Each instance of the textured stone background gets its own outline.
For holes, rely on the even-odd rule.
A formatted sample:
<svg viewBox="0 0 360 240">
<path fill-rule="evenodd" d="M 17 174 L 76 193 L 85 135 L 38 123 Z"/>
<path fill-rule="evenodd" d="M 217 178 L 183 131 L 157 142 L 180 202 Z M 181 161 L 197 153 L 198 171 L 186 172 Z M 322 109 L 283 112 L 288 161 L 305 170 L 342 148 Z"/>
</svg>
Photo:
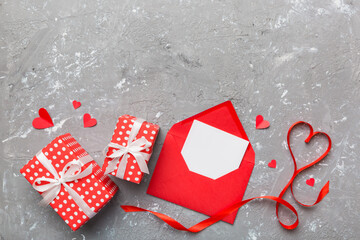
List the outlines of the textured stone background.
<svg viewBox="0 0 360 240">
<path fill-rule="evenodd" d="M 146 1 L 0 0 L 0 93 L 1 97 L 0 134 L 0 239 L 221 239 L 357 239 L 360 233 L 358 226 L 360 218 L 359 132 L 360 68 L 360 2 L 353 0 L 311 0 L 181 1 Z M 134 204 L 168 214 L 190 226 L 206 216 L 145 194 L 151 175 L 145 177 L 139 186 L 123 181 L 116 181 L 122 191 L 97 216 L 76 232 L 72 232 L 50 207 L 42 208 L 37 205 L 40 197 L 20 174 L 19 169 L 40 149 L 58 135 L 70 132 L 101 165 L 103 161 L 101 151 L 110 139 L 117 117 L 122 114 L 132 114 L 160 124 L 161 130 L 149 168 L 153 171 L 166 134 L 172 124 L 217 104 L 231 99 L 256 151 L 256 164 L 245 195 L 246 198 L 266 194 L 277 195 L 285 185 L 294 170 L 286 144 L 286 133 L 290 125 L 297 120 L 310 121 L 315 128 L 327 132 L 333 139 L 332 153 L 321 163 L 297 177 L 294 185 L 297 198 L 308 203 L 313 202 L 322 186 L 330 179 L 330 193 L 319 205 L 311 209 L 299 207 L 288 192 L 286 198 L 298 209 L 301 225 L 294 231 L 284 230 L 276 221 L 274 203 L 265 201 L 251 203 L 241 209 L 234 225 L 219 223 L 198 234 L 190 234 L 176 231 L 146 213 L 126 214 L 120 209 L 119 204 Z M 306 135 L 299 130 L 294 136 L 294 147 L 300 167 L 320 153 L 327 143 L 321 138 L 305 147 L 303 141 Z M 40 107 L 47 107 L 56 125 L 46 130 L 32 129 L 31 122 Z M 268 130 L 255 130 L 254 126 L 256 114 L 263 114 L 272 124 Z M 89 111 L 99 122 L 96 127 L 87 129 L 82 128 L 82 115 Z M 278 169 L 269 169 L 266 164 L 272 159 L 278 159 Z M 84 105 L 75 111 L 70 103 L 75 98 Z M 311 176 L 317 181 L 313 189 L 304 183 Z"/>
</svg>

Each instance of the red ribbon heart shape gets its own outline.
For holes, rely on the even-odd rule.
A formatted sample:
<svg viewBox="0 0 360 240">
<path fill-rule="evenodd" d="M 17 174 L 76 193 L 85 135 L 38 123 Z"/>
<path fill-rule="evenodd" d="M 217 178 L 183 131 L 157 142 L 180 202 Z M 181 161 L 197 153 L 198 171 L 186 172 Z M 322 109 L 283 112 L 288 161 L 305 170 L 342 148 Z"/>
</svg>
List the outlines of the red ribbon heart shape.
<svg viewBox="0 0 360 240">
<path fill-rule="evenodd" d="M 303 204 L 296 199 L 293 193 L 292 185 L 295 178 L 300 172 L 312 166 L 322 160 L 329 152 L 331 148 L 332 143 L 330 137 L 326 133 L 322 132 L 313 132 L 312 126 L 308 123 L 302 121 L 298 121 L 291 126 L 288 131 L 287 138 L 287 142 L 290 153 L 293 160 L 294 166 L 294 171 L 293 175 L 288 183 L 285 187 L 281 192 L 278 197 L 272 196 L 265 196 L 255 197 L 237 202 L 212 216 L 200 222 L 189 228 L 185 227 L 174 219 L 164 214 L 144 209 L 139 207 L 126 205 L 121 206 L 125 212 L 147 212 L 151 213 L 165 222 L 172 227 L 178 230 L 192 232 L 196 233 L 201 231 L 215 223 L 221 220 L 228 215 L 240 208 L 247 203 L 255 199 L 268 199 L 272 200 L 276 202 L 276 215 L 279 222 L 282 227 L 289 230 L 294 229 L 298 226 L 299 222 L 298 214 L 296 210 L 291 204 L 284 200 L 282 198 L 284 194 L 290 185 L 291 192 L 295 200 L 301 205 L 306 207 L 310 207 L 315 205 L 321 201 L 329 192 L 329 181 L 325 184 L 319 193 L 318 197 L 314 204 L 309 205 Z M 326 136 L 328 141 L 328 147 L 324 153 L 318 158 L 314 161 L 307 165 L 297 170 L 297 165 L 290 144 L 290 135 L 294 127 L 295 127 L 301 124 L 305 124 L 310 128 L 310 132 L 308 137 L 304 140 L 308 144 L 313 137 L 321 134 Z M 286 207 L 294 213 L 296 217 L 295 223 L 288 225 L 282 223 L 278 215 L 278 211 L 279 203 Z"/>
<path fill-rule="evenodd" d="M 300 121 L 293 124 L 289 129 L 287 136 L 287 143 L 294 165 L 294 171 L 292 177 L 279 195 L 281 199 L 289 187 L 294 198 L 297 203 L 305 207 L 310 207 L 315 205 L 321 201 L 329 192 L 329 180 L 319 192 L 317 200 L 312 204 L 304 204 L 298 201 L 295 196 L 293 192 L 293 182 L 295 178 L 299 173 L 308 168 L 314 165 L 323 159 L 328 154 L 330 150 L 332 145 L 331 138 L 326 133 L 322 132 L 314 132 L 312 126 L 306 122 Z M 297 170 L 297 164 L 291 147 L 290 140 L 290 135 L 292 131 L 296 125 L 304 124 L 309 127 L 310 131 L 308 137 L 305 139 L 305 143 L 309 143 L 314 136 L 319 135 L 323 135 L 327 138 L 328 142 L 328 146 L 326 150 L 322 155 L 312 162 L 301 168 Z M 298 217 L 294 224 L 290 225 L 286 225 L 281 222 L 278 215 L 278 211 L 279 203 L 276 203 L 276 214 L 279 222 L 284 228 L 289 229 L 293 229 L 297 227 L 299 221 Z"/>
<path fill-rule="evenodd" d="M 269 121 L 265 120 L 264 119 L 262 115 L 258 115 L 256 118 L 256 129 L 265 129 L 269 127 L 270 125 Z"/>
<path fill-rule="evenodd" d="M 51 117 L 45 108 L 40 108 L 38 112 L 39 116 L 40 117 L 35 118 L 32 123 L 33 127 L 37 129 L 43 129 L 48 128 L 54 126 L 54 124 Z"/>
<path fill-rule="evenodd" d="M 81 102 L 79 102 L 75 100 L 72 102 L 72 103 L 75 110 L 81 106 Z"/>
<path fill-rule="evenodd" d="M 268 167 L 272 168 L 276 168 L 276 165 L 277 163 L 275 159 L 272 160 L 272 161 L 268 163 Z"/>
<path fill-rule="evenodd" d="M 312 187 L 314 186 L 315 180 L 314 178 L 311 178 L 306 180 L 306 184 Z"/>
<path fill-rule="evenodd" d="M 96 125 L 97 124 L 97 120 L 95 118 L 91 118 L 91 115 L 87 113 L 85 115 L 84 113 L 83 119 L 83 123 L 85 128 L 90 127 L 92 127 Z"/>
</svg>

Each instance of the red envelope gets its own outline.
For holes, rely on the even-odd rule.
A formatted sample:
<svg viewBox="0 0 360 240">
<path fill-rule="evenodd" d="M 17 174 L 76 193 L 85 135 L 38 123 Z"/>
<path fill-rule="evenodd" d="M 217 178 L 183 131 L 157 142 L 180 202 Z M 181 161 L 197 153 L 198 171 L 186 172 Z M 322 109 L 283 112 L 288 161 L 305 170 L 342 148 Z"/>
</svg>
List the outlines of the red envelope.
<svg viewBox="0 0 360 240">
<path fill-rule="evenodd" d="M 184 148 L 185 143 L 189 145 L 187 137 L 195 131 L 194 126 L 200 124 L 201 128 L 208 129 L 230 137 L 229 139 L 235 138 L 241 141 L 249 141 L 239 119 L 231 102 L 227 101 L 194 116 L 184 120 L 172 126 L 167 135 L 151 180 L 147 193 L 154 196 L 177 204 L 210 216 L 240 200 L 242 200 L 255 163 L 255 153 L 250 143 L 247 144 L 241 159 L 235 159 L 238 165 L 229 172 L 219 177 L 212 177 L 211 173 L 207 176 L 196 172 L 202 170 L 189 170 L 189 162 L 182 157 L 187 154 Z M 237 211 L 232 214 L 224 218 L 223 221 L 233 224 L 235 220 Z M 206 150 L 213 154 L 218 154 L 228 150 L 222 147 L 216 149 L 212 148 Z M 230 164 L 223 158 L 219 157 L 216 164 Z M 202 163 L 206 162 L 206 159 L 201 159 Z M 241 149 L 235 148 L 235 153 Z M 202 165 L 205 170 L 207 166 Z M 212 138 L 209 135 L 210 143 Z"/>
</svg>

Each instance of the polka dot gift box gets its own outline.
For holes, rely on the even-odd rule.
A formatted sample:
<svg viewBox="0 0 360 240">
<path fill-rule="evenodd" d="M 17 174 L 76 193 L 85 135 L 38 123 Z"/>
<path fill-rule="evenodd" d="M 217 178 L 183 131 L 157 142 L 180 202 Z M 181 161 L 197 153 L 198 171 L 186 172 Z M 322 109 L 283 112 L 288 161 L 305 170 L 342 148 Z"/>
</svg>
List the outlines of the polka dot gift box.
<svg viewBox="0 0 360 240">
<path fill-rule="evenodd" d="M 107 204 L 117 191 L 118 187 L 115 184 L 101 169 L 97 164 L 70 134 L 65 134 L 54 139 L 53 141 L 40 151 L 20 170 L 21 173 L 43 197 L 40 203 L 42 206 L 50 205 L 69 226 L 74 231 L 80 227 L 95 215 L 102 208 Z"/>
<path fill-rule="evenodd" d="M 139 184 L 140 183 L 144 173 L 149 173 L 147 164 L 151 156 L 153 147 L 159 130 L 159 126 L 145 121 L 145 120 L 128 115 L 122 115 L 118 120 L 110 143 L 106 152 L 106 156 L 103 167 L 104 172 L 125 180 Z"/>
</svg>

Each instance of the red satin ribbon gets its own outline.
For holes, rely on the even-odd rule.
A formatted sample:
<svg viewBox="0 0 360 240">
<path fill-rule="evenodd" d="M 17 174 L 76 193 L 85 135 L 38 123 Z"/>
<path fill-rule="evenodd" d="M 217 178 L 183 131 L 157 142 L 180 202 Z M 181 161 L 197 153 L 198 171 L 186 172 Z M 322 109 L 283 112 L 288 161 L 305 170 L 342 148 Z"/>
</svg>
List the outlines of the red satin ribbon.
<svg viewBox="0 0 360 240">
<path fill-rule="evenodd" d="M 295 178 L 299 173 L 308 168 L 312 166 L 322 160 L 329 152 L 331 148 L 331 139 L 326 133 L 322 132 L 314 132 L 312 127 L 308 122 L 298 121 L 291 126 L 288 131 L 287 138 L 287 142 L 290 153 L 293 160 L 294 166 L 294 170 L 293 174 L 291 178 L 287 184 L 281 192 L 278 197 L 272 196 L 264 196 L 256 197 L 240 201 L 220 211 L 214 215 L 200 222 L 189 228 L 184 227 L 184 226 L 172 218 L 168 216 L 161 213 L 155 212 L 134 206 L 124 205 L 121 206 L 125 212 L 147 212 L 151 213 L 162 220 L 169 225 L 174 228 L 178 230 L 192 232 L 196 233 L 201 231 L 215 223 L 221 220 L 228 215 L 240 208 L 247 203 L 255 199 L 268 199 L 272 200 L 276 202 L 276 215 L 278 220 L 282 227 L 289 230 L 294 229 L 298 226 L 299 222 L 298 214 L 295 208 L 291 204 L 284 200 L 282 198 L 285 193 L 289 187 L 294 198 L 299 204 L 306 207 L 310 207 L 315 205 L 321 201 L 329 192 L 329 181 L 325 184 L 319 193 L 318 197 L 314 204 L 307 205 L 300 202 L 296 199 L 293 190 L 293 182 Z M 297 170 L 297 164 L 290 145 L 290 134 L 294 127 L 301 124 L 304 124 L 308 126 L 310 130 L 309 136 L 305 139 L 305 143 L 309 143 L 312 138 L 316 135 L 325 135 L 328 141 L 328 146 L 326 151 L 318 158 L 314 161 L 307 165 Z M 279 218 L 278 213 L 279 204 L 280 204 L 286 207 L 294 213 L 296 217 L 296 221 L 293 224 L 289 225 L 284 224 Z"/>
</svg>

